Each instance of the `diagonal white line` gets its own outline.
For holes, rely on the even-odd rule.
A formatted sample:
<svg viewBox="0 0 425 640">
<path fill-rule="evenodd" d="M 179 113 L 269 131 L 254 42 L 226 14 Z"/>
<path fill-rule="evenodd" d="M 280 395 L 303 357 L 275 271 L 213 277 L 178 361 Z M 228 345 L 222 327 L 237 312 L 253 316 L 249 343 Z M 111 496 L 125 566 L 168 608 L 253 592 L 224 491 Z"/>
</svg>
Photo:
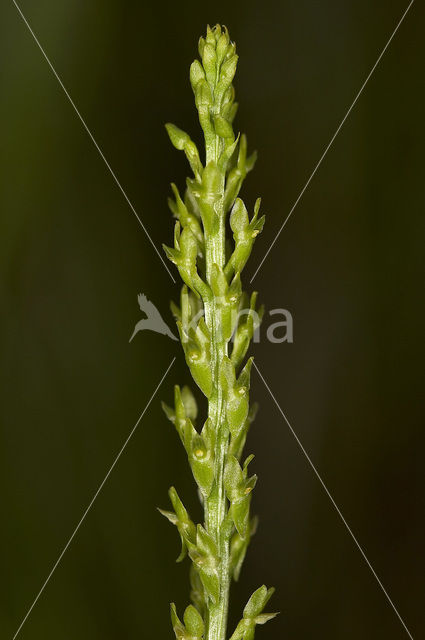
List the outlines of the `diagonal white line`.
<svg viewBox="0 0 425 640">
<path fill-rule="evenodd" d="M 176 282 L 167 265 L 134 207 L 98 144 L 63 83 L 61 79 L 40 43 L 19 6 L 15 0 L 12 1 L 42 54 L 65 94 L 91 140 L 106 166 L 115 182 L 146 235 L 155 251 L 174 283 Z"/>
<path fill-rule="evenodd" d="M 16 639 L 22 628 L 28 618 L 62 559 L 73 540 L 83 522 L 88 514 L 121 456 L 128 444 L 156 394 L 174 363 L 176 359 L 174 356 L 172 360 L 138 419 L 114 460 L 108 471 L 87 507 L 78 523 L 48 575 L 43 584 L 14 635 L 12 640 Z"/>
<path fill-rule="evenodd" d="M 352 103 L 337 129 L 315 167 L 288 214 L 261 261 L 250 281 L 252 283 L 263 264 L 279 237 L 282 231 L 305 192 L 340 131 L 355 105 L 364 89 L 382 58 L 414 2 L 414 0 L 411 0 L 407 8 L 403 14 L 379 56 L 355 97 Z"/>
<path fill-rule="evenodd" d="M 339 508 L 311 459 L 283 411 L 255 362 L 254 366 L 269 393 L 282 416 L 316 476 L 334 507 L 347 530 L 357 547 L 366 563 L 379 585 L 385 596 L 405 630 L 410 639 L 414 639 L 390 597 L 366 555 Z"/>
</svg>

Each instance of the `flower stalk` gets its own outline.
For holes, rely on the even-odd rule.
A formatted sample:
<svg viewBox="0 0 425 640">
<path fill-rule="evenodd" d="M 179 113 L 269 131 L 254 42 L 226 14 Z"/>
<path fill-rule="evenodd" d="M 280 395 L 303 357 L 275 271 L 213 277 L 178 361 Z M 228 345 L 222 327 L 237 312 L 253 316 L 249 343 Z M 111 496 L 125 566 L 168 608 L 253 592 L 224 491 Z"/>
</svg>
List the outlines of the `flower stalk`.
<svg viewBox="0 0 425 640">
<path fill-rule="evenodd" d="M 251 221 L 244 203 L 238 197 L 244 179 L 255 163 L 256 155 L 247 156 L 247 137 L 234 134 L 233 122 L 237 109 L 233 84 L 238 58 L 226 28 L 217 25 L 198 41 L 200 59 L 193 62 L 190 69 L 190 78 L 205 142 L 205 165 L 201 160 L 197 147 L 186 132 L 171 124 L 166 126 L 172 144 L 185 153 L 193 174 L 187 181 L 183 199 L 176 186 L 172 185 L 174 197 L 168 202 L 175 218 L 174 247 L 164 247 L 167 256 L 177 267 L 184 283 L 180 298 L 180 305 L 172 304 L 186 360 L 193 378 L 208 402 L 207 418 L 201 429 L 195 427 L 198 411 L 196 400 L 188 387 L 175 387 L 174 407 L 163 405 L 165 413 L 175 426 L 186 452 L 204 510 L 204 522 L 195 526 L 174 487 L 169 493 L 173 511 L 161 511 L 178 529 L 182 545 L 179 562 L 188 554 L 191 561 L 191 603 L 180 621 L 173 603 L 171 607 L 172 624 L 177 640 L 226 640 L 230 582 L 238 579 L 250 540 L 256 529 L 256 520 L 250 518 L 251 493 L 258 478 L 248 475 L 248 466 L 254 456 L 249 456 L 241 463 L 246 437 L 257 410 L 249 408 L 249 390 L 252 359 L 244 362 L 249 345 L 262 315 L 262 309 L 256 310 L 256 292 L 250 298 L 242 292 L 241 273 L 250 255 L 255 239 L 264 226 L 264 216 L 259 218 L 260 199 L 256 203 Z M 263 610 L 274 590 L 262 586 L 252 595 L 230 640 L 253 640 L 257 624 L 263 624 L 277 614 L 264 614 Z M 226 236 L 228 213 L 234 243 Z"/>
</svg>

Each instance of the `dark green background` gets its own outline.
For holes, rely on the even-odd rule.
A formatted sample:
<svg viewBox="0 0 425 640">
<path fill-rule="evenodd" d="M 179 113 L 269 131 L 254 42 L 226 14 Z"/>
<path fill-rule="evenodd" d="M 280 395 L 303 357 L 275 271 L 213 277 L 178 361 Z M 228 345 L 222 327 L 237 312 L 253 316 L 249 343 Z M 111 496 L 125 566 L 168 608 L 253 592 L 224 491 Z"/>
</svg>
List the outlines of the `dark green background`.
<svg viewBox="0 0 425 640">
<path fill-rule="evenodd" d="M 173 383 L 189 381 L 178 344 L 158 334 L 141 333 L 130 346 L 127 339 L 140 316 L 135 295 L 142 290 L 171 322 L 167 301 L 178 293 L 10 0 L 3 0 L 0 11 L 1 239 L 1 527 L 0 636 L 11 638 L 174 354 L 177 361 L 22 630 L 21 640 L 171 639 L 167 604 L 174 599 L 180 608 L 188 603 L 187 566 L 173 564 L 178 552 L 177 534 L 154 510 L 167 504 L 167 488 L 173 483 L 199 518 L 193 483 L 175 433 L 161 413 L 159 400 L 171 398 Z M 285 307 L 294 314 L 294 344 L 255 346 L 256 361 L 414 637 L 424 634 L 424 350 L 423 327 L 424 299 L 424 8 L 417 0 L 254 282 L 268 308 Z M 237 124 L 261 155 L 243 190 L 249 208 L 260 194 L 268 222 L 246 270 L 247 283 L 405 9 L 408 1 L 370 2 L 362 0 L 149 3 L 114 0 L 21 0 L 21 7 L 158 247 L 172 238 L 172 223 L 165 201 L 171 179 L 182 185 L 187 171 L 184 158 L 170 147 L 162 123 L 172 120 L 200 139 L 187 71 L 207 22 L 225 22 L 238 45 L 240 64 L 236 85 L 240 109 Z M 257 375 L 251 392 L 262 406 L 249 443 L 260 479 L 253 506 L 262 521 L 232 599 L 232 625 L 250 593 L 264 582 L 278 588 L 272 604 L 282 614 L 258 633 L 258 638 L 403 640 L 406 634 Z"/>
</svg>

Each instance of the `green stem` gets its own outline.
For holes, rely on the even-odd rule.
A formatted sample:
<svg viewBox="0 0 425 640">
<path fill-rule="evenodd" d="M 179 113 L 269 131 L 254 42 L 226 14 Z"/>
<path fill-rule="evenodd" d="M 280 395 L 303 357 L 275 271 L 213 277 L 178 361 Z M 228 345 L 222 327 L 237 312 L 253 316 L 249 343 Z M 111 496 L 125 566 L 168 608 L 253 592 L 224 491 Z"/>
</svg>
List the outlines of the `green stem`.
<svg viewBox="0 0 425 640">
<path fill-rule="evenodd" d="M 226 634 L 230 583 L 229 562 L 229 554 L 230 532 L 225 525 L 225 521 L 227 513 L 227 504 L 224 486 L 224 466 L 229 444 L 229 435 L 225 417 L 225 404 L 222 387 L 219 376 L 220 366 L 224 356 L 228 354 L 227 342 L 223 339 L 223 333 L 217 321 L 219 317 L 216 298 L 212 295 L 210 299 L 204 300 L 206 323 L 211 335 L 211 351 L 213 378 L 213 392 L 209 401 L 208 414 L 212 422 L 216 434 L 215 455 L 215 471 L 216 487 L 208 499 L 205 510 L 207 531 L 214 537 L 219 549 L 219 567 L 220 595 L 217 604 L 209 600 L 208 607 L 207 624 L 205 640 L 225 640 Z M 207 281 L 210 282 L 211 272 L 214 263 L 223 269 L 225 262 L 225 213 L 221 205 L 218 230 L 214 234 L 210 234 L 205 238 L 206 244 L 206 269 Z M 213 142 L 207 145 L 207 155 L 217 162 L 220 146 L 219 136 L 215 136 Z M 225 176 L 223 175 L 221 190 L 221 204 L 224 194 Z"/>
<path fill-rule="evenodd" d="M 223 482 L 224 463 L 228 448 L 228 436 L 224 416 L 225 409 L 221 390 L 218 384 L 209 402 L 209 416 L 213 423 L 217 436 L 215 449 L 216 479 L 216 490 L 212 492 L 207 502 L 207 530 L 214 537 L 219 549 L 219 568 L 220 594 L 218 602 L 214 604 L 209 599 L 206 640 L 224 640 L 226 632 L 229 591 L 229 537 L 224 527 L 227 509 L 226 499 Z M 215 359 L 217 363 L 217 368 L 221 358 L 227 354 L 227 345 L 219 341 L 214 343 Z"/>
</svg>

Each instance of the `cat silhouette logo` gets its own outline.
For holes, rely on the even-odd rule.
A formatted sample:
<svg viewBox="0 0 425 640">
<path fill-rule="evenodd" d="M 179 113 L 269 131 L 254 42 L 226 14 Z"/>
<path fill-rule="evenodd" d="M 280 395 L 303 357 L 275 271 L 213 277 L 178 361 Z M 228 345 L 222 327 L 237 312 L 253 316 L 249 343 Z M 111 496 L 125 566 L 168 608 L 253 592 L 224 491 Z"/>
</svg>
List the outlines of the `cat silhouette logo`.
<svg viewBox="0 0 425 640">
<path fill-rule="evenodd" d="M 178 340 L 164 321 L 161 316 L 158 310 L 152 302 L 147 299 L 145 295 L 141 293 L 138 296 L 138 301 L 140 309 L 147 317 L 140 320 L 136 325 L 133 333 L 129 341 L 130 343 L 139 331 L 150 330 L 167 336 L 174 340 Z"/>
</svg>

